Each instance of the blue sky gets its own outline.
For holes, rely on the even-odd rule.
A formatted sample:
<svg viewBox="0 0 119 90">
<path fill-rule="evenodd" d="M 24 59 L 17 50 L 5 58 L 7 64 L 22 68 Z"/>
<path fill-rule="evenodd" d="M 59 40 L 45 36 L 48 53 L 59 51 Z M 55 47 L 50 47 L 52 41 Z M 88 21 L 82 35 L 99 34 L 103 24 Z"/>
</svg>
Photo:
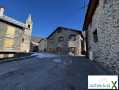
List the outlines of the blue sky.
<svg viewBox="0 0 119 90">
<path fill-rule="evenodd" d="M 85 9 L 81 7 L 84 7 L 84 0 L 0 0 L 0 5 L 5 7 L 5 14 L 16 19 L 17 20 L 25 22 L 26 18 L 27 18 L 28 14 L 30 14 L 32 15 L 33 23 L 33 30 L 32 35 L 35 36 L 46 37 L 58 27 L 58 26 L 62 26 L 75 29 L 82 30 L 82 28 L 84 20 L 85 13 Z M 85 5 L 87 5 L 88 1 L 89 0 L 85 0 Z"/>
</svg>

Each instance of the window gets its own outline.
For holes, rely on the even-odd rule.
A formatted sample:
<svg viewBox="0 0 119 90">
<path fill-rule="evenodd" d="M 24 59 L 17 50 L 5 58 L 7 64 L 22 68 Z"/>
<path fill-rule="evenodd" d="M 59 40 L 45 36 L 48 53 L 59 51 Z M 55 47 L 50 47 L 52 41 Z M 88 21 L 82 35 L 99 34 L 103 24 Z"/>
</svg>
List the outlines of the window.
<svg viewBox="0 0 119 90">
<path fill-rule="evenodd" d="M 99 41 L 98 40 L 97 29 L 93 32 L 93 38 L 95 43 Z"/>
<path fill-rule="evenodd" d="M 75 47 L 70 47 L 69 50 L 69 52 L 73 52 L 74 53 L 76 49 Z"/>
<path fill-rule="evenodd" d="M 64 37 L 62 36 L 61 35 L 58 39 L 59 42 L 64 41 Z"/>
<path fill-rule="evenodd" d="M 24 38 L 22 38 L 22 44 L 24 42 Z"/>
<path fill-rule="evenodd" d="M 30 28 L 30 25 L 28 25 L 28 28 Z"/>
<path fill-rule="evenodd" d="M 70 36 L 69 34 L 69 40 L 74 41 L 76 40 L 76 35 L 75 34 L 71 34 Z"/>
</svg>

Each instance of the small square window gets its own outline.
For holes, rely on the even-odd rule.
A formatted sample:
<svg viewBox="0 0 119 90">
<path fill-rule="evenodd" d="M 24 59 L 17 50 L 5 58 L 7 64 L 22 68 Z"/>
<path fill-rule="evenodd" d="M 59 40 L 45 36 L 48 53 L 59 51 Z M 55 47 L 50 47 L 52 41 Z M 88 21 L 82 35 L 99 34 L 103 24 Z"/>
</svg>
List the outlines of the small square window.
<svg viewBox="0 0 119 90">
<path fill-rule="evenodd" d="M 76 40 L 76 35 L 75 34 L 71 34 L 70 36 L 69 34 L 69 40 L 74 41 Z"/>
<path fill-rule="evenodd" d="M 59 43 L 60 42 L 64 41 L 64 37 L 60 36 L 58 39 Z"/>
<path fill-rule="evenodd" d="M 22 44 L 24 42 L 24 38 L 22 38 Z"/>
</svg>

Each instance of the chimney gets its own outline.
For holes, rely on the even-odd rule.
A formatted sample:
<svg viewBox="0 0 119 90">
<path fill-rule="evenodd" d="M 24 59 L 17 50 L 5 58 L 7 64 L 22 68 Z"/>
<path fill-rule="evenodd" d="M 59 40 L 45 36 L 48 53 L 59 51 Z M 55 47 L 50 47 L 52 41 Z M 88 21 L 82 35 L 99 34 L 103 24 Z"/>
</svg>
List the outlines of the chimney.
<svg viewBox="0 0 119 90">
<path fill-rule="evenodd" d="M 0 16 L 3 16 L 4 14 L 4 8 L 2 7 L 0 7 Z"/>
</svg>

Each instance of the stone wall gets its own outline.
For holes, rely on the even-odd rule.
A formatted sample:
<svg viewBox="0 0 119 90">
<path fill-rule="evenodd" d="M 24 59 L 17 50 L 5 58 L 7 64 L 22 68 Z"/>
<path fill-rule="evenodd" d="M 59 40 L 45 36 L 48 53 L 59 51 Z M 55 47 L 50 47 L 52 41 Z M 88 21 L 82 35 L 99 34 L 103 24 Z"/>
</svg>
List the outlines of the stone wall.
<svg viewBox="0 0 119 90">
<path fill-rule="evenodd" d="M 23 29 L 18 27 L 14 25 L 12 25 L 6 22 L 0 21 L 0 52 L 21 52 L 20 47 L 20 45 L 22 37 Z"/>
<path fill-rule="evenodd" d="M 119 74 L 119 15 L 118 17 L 119 13 L 119 0 L 99 0 L 99 4 L 93 16 L 92 23 L 89 25 L 88 30 L 88 40 L 89 46 L 88 44 L 89 51 L 92 51 L 93 52 L 93 56 L 94 60 L 95 60 L 106 66 L 111 70 Z M 94 38 L 93 34 L 95 30 L 97 30 L 97 34 L 98 40 L 97 42 L 94 42 Z"/>
<path fill-rule="evenodd" d="M 39 43 L 38 48 L 39 46 L 39 51 L 41 52 L 45 52 L 47 49 L 47 39 L 42 39 Z"/>
<path fill-rule="evenodd" d="M 82 51 L 81 46 L 81 40 L 82 38 L 79 33 L 72 30 L 63 30 L 63 28 L 60 32 L 56 32 L 52 35 L 53 36 L 48 39 L 48 41 L 47 45 L 48 43 L 47 48 L 49 52 L 52 52 L 59 53 L 59 51 L 62 53 L 59 54 L 68 54 L 69 52 L 69 48 L 72 47 L 76 48 L 75 56 L 76 55 L 81 55 L 81 49 Z M 69 40 L 69 36 L 73 34 L 76 35 L 76 40 L 74 41 Z M 60 43 L 58 39 L 60 38 L 58 37 L 62 37 L 60 36 L 64 37 L 64 40 L 61 42 Z M 59 46 L 62 50 L 59 50 L 58 52 L 57 48 L 58 50 Z M 73 45 L 70 45 L 71 44 Z"/>
</svg>

